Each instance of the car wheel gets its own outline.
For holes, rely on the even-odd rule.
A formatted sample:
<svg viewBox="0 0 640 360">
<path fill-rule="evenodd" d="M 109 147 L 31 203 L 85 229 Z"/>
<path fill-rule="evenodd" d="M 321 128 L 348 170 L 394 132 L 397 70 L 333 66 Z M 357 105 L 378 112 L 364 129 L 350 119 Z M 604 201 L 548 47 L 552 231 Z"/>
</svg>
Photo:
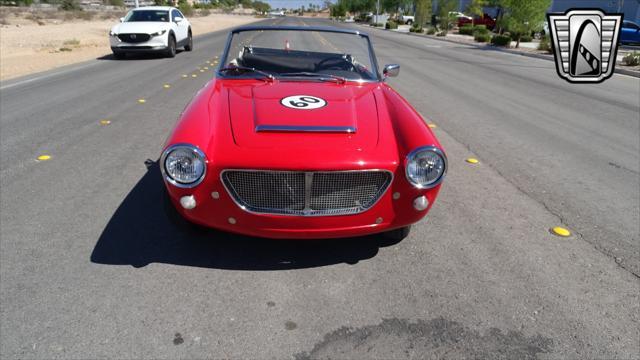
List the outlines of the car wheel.
<svg viewBox="0 0 640 360">
<path fill-rule="evenodd" d="M 384 238 L 389 241 L 391 242 L 387 245 L 391 245 L 399 242 L 406 238 L 410 234 L 411 226 L 407 226 L 402 228 L 396 229 L 383 233 Z"/>
<path fill-rule="evenodd" d="M 405 23 L 408 25 L 412 25 L 413 21 L 411 20 L 409 20 Z"/>
<path fill-rule="evenodd" d="M 193 41 L 191 32 L 189 32 L 188 36 L 188 40 L 187 45 L 184 46 L 185 51 L 192 51 L 193 49 Z"/>
<path fill-rule="evenodd" d="M 168 39 L 168 44 L 166 54 L 167 57 L 171 58 L 175 57 L 176 53 L 176 41 L 174 36 L 172 35 L 170 35 Z"/>
<path fill-rule="evenodd" d="M 124 52 L 118 51 L 114 51 L 113 54 L 114 58 L 120 60 L 126 58 L 126 53 Z"/>
</svg>

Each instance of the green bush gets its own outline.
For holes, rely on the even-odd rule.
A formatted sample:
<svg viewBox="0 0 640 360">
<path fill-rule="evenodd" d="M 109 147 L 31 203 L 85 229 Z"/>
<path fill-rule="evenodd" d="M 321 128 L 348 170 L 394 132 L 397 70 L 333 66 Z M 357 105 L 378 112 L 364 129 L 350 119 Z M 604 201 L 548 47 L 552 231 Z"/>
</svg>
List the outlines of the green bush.
<svg viewBox="0 0 640 360">
<path fill-rule="evenodd" d="M 385 25 L 385 29 L 396 29 L 398 28 L 398 24 L 394 21 L 392 20 L 388 20 Z"/>
<path fill-rule="evenodd" d="M 465 25 L 459 28 L 459 34 L 466 35 L 473 35 L 474 29 L 474 27 L 470 25 Z"/>
<path fill-rule="evenodd" d="M 485 43 L 490 41 L 491 39 L 491 35 L 489 34 L 475 33 L 474 36 L 474 40 L 477 42 Z"/>
<path fill-rule="evenodd" d="M 496 46 L 504 46 L 508 47 L 510 45 L 511 41 L 511 40 L 510 36 L 506 35 L 501 35 L 497 34 L 499 35 L 494 35 L 491 39 L 491 44 L 495 45 Z"/>
<path fill-rule="evenodd" d="M 442 37 L 446 36 L 448 32 L 445 30 L 443 30 L 441 31 L 437 33 L 436 32 L 436 36 Z"/>
<path fill-rule="evenodd" d="M 476 34 L 485 35 L 489 34 L 489 30 L 487 29 L 485 25 L 478 25 L 473 28 L 473 35 L 475 36 Z"/>
<path fill-rule="evenodd" d="M 437 32 L 436 31 L 435 27 L 431 27 L 427 30 L 426 34 L 429 35 L 433 35 Z"/>
<path fill-rule="evenodd" d="M 371 23 L 370 26 L 377 27 L 383 27 L 383 24 L 381 23 Z"/>
<path fill-rule="evenodd" d="M 625 65 L 630 66 L 636 66 L 640 65 L 640 52 L 635 51 L 633 52 L 628 54 L 624 56 L 622 60 Z"/>
<path fill-rule="evenodd" d="M 545 51 L 549 53 L 552 53 L 553 51 L 550 43 L 550 39 L 548 34 L 542 37 L 540 42 L 538 46 L 538 50 Z"/>
<path fill-rule="evenodd" d="M 417 33 L 423 33 L 424 31 L 424 30 L 421 25 L 414 23 L 409 30 L 410 32 Z"/>
</svg>

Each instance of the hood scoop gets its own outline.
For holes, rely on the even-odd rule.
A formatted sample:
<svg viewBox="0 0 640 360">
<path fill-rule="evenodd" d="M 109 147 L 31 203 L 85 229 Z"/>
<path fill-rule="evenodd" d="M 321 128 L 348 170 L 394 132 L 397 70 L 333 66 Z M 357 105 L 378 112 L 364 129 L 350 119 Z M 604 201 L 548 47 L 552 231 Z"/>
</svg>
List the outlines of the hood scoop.
<svg viewBox="0 0 640 360">
<path fill-rule="evenodd" d="M 256 132 L 313 132 L 324 133 L 322 132 L 331 133 L 356 133 L 356 126 L 326 126 L 318 125 L 314 126 L 304 125 L 273 125 L 257 125 L 255 128 Z"/>
<path fill-rule="evenodd" d="M 255 132 L 283 132 L 344 133 L 351 134 L 357 131 L 357 118 L 356 103 L 352 90 L 348 88 L 334 87 L 330 91 L 312 91 L 313 95 L 309 94 L 309 88 L 307 92 L 301 93 L 299 88 L 293 88 L 285 92 L 281 87 L 254 87 L 252 97 L 254 128 Z"/>
</svg>

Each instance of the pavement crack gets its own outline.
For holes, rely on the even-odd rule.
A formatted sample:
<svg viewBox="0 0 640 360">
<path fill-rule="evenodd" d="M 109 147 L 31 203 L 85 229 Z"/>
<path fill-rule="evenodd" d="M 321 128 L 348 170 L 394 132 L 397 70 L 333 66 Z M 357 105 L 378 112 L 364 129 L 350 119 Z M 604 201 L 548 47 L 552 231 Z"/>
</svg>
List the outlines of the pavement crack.
<svg viewBox="0 0 640 360">
<path fill-rule="evenodd" d="M 618 267 L 631 274 L 638 279 L 640 279 L 640 274 L 627 267 L 623 261 L 609 250 L 602 247 L 597 244 L 590 241 L 578 230 L 572 226 L 568 220 L 558 212 L 554 210 L 544 201 L 535 197 L 506 176 L 497 168 L 488 162 L 484 162 L 487 166 L 498 174 L 502 178 L 517 189 L 521 193 L 530 199 L 539 204 L 550 214 L 559 219 L 560 223 L 572 229 L 573 233 L 581 240 L 591 245 L 597 251 L 611 259 Z M 442 129 L 452 138 L 462 145 L 471 153 L 477 156 L 477 152 L 473 150 L 471 146 L 459 140 L 453 136 L 443 128 Z M 618 165 L 621 168 L 626 170 L 633 171 Z"/>
</svg>

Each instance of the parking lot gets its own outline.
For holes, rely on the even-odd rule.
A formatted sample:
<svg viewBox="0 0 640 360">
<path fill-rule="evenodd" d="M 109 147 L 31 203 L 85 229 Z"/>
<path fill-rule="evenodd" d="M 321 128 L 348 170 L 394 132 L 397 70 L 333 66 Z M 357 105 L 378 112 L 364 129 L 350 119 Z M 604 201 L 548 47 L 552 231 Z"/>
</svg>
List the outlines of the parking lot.
<svg viewBox="0 0 640 360">
<path fill-rule="evenodd" d="M 400 76 L 389 81 L 427 120 L 447 152 L 450 168 L 436 204 L 425 219 L 413 227 L 410 237 L 394 245 L 376 236 L 355 239 L 282 241 L 251 238 L 213 231 L 185 231 L 170 224 L 162 207 L 163 185 L 157 163 L 164 141 L 179 115 L 196 91 L 212 78 L 227 35 L 224 31 L 196 37 L 194 52 L 181 52 L 173 59 L 142 57 L 121 61 L 105 58 L 3 83 L 0 92 L 0 358 L 8 358 L 398 358 L 566 358 L 638 358 L 640 354 L 640 167 L 640 80 L 619 74 L 598 85 L 572 85 L 559 78 L 551 61 L 325 20 L 278 18 L 263 23 L 352 26 L 370 33 L 380 64 L 400 63 Z M 571 229 L 571 237 L 557 237 L 548 230 L 558 225 Z"/>
</svg>

